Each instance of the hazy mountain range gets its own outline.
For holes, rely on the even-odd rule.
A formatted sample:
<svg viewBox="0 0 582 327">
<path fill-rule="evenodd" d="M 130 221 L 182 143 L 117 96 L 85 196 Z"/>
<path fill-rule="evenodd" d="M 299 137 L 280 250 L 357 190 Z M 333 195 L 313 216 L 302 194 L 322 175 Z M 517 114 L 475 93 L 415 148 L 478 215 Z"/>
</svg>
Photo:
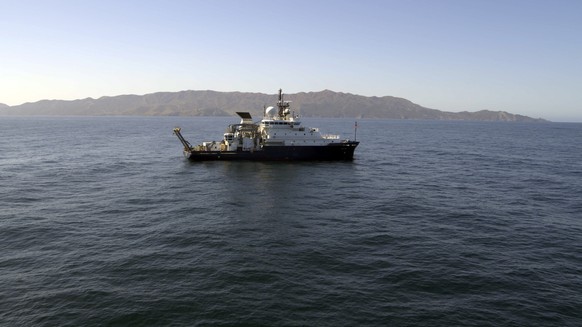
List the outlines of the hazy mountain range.
<svg viewBox="0 0 582 327">
<path fill-rule="evenodd" d="M 46 100 L 14 106 L 0 105 L 0 115 L 52 115 L 75 116 L 79 115 L 96 116 L 129 116 L 133 115 L 150 116 L 154 115 L 169 116 L 232 116 L 238 111 L 248 111 L 255 117 L 261 117 L 264 106 L 275 106 L 277 99 L 277 94 L 205 91 L 182 91 L 180 92 L 161 92 L 143 95 L 131 95 L 107 96 L 96 99 L 90 98 L 75 100 Z M 405 99 L 390 96 L 378 97 L 369 97 L 325 90 L 317 92 L 285 94 L 283 99 L 292 101 L 292 110 L 306 117 L 332 117 L 394 119 L 462 120 L 503 121 L 525 121 L 532 122 L 544 120 L 506 112 L 485 110 L 474 112 L 465 111 L 456 113 L 426 108 Z"/>
</svg>

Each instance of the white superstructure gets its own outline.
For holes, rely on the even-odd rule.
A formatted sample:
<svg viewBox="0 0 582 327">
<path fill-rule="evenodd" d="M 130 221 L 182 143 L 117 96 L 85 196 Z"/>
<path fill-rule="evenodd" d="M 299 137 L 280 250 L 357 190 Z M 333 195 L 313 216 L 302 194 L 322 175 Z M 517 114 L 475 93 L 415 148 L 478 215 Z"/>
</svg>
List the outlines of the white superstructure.
<svg viewBox="0 0 582 327">
<path fill-rule="evenodd" d="M 205 142 L 200 146 L 207 151 L 235 151 L 240 148 L 244 151 L 258 151 L 267 146 L 325 146 L 335 143 L 343 143 L 339 135 L 321 134 L 318 128 L 312 128 L 301 126 L 300 116 L 290 111 L 290 101 L 284 101 L 283 98 L 282 90 L 279 90 L 279 100 L 277 104 L 278 108 L 270 107 L 265 108 L 263 118 L 259 123 L 254 123 L 249 112 L 236 112 L 241 118 L 240 124 L 229 125 L 221 142 Z"/>
</svg>

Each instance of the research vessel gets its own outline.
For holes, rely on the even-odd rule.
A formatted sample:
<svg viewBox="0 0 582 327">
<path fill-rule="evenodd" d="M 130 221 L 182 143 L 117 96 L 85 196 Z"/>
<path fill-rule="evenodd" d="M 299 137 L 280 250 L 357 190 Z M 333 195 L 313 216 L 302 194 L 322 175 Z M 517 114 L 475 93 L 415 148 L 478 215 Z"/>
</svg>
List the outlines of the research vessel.
<svg viewBox="0 0 582 327">
<path fill-rule="evenodd" d="M 264 108 L 263 117 L 260 121 L 254 122 L 250 112 L 236 112 L 241 119 L 240 124 L 230 124 L 225 132 L 223 139 L 219 141 L 207 141 L 195 146 L 191 145 L 183 136 L 179 127 L 174 128 L 174 133 L 182 143 L 185 157 L 192 161 L 225 160 L 283 161 L 334 160 L 352 160 L 359 142 L 355 140 L 341 139 L 339 135 L 321 134 L 318 128 L 304 127 L 301 123 L 300 117 L 290 110 L 291 102 L 283 100 L 283 94 L 280 88 L 277 105 Z"/>
</svg>

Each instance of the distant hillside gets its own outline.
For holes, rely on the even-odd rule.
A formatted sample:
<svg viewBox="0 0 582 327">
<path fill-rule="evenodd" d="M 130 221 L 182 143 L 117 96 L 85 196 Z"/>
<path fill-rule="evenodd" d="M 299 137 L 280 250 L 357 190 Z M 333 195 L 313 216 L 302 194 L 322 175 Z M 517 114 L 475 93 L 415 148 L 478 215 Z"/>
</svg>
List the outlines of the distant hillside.
<svg viewBox="0 0 582 327">
<path fill-rule="evenodd" d="M 0 115 L 86 115 L 97 116 L 134 115 L 149 116 L 153 115 L 176 116 L 229 116 L 238 111 L 248 111 L 256 117 L 261 117 L 264 106 L 276 105 L 277 94 L 204 91 L 182 91 L 180 92 L 162 92 L 143 95 L 124 95 L 95 99 L 91 98 L 68 101 L 62 100 L 46 100 L 9 107 L 0 105 Z M 378 97 L 370 97 L 324 90 L 325 91 L 292 94 L 284 95 L 286 100 L 292 101 L 292 109 L 306 117 L 336 117 L 359 118 L 399 119 L 514 121 L 544 121 L 524 116 L 498 111 L 459 112 L 455 113 L 426 108 L 405 99 L 390 96 Z"/>
</svg>

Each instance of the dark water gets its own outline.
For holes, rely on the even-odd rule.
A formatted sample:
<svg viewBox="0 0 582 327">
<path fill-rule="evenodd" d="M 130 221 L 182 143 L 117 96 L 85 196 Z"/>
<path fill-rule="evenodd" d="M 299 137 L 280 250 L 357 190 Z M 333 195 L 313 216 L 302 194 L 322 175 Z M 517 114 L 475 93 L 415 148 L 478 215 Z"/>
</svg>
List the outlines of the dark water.
<svg viewBox="0 0 582 327">
<path fill-rule="evenodd" d="M 192 143 L 220 138 L 226 124 L 238 122 L 236 118 L 0 118 L 0 325 L 17 326 L 174 326 L 219 325 L 327 326 L 582 326 L 582 125 L 398 121 L 359 121 L 358 138 L 361 142 L 353 162 L 276 163 L 228 162 L 188 163 L 181 155 L 181 146 L 170 130 L 178 124 Z M 312 120 L 303 123 L 326 131 L 352 135 L 353 120 Z"/>
</svg>

